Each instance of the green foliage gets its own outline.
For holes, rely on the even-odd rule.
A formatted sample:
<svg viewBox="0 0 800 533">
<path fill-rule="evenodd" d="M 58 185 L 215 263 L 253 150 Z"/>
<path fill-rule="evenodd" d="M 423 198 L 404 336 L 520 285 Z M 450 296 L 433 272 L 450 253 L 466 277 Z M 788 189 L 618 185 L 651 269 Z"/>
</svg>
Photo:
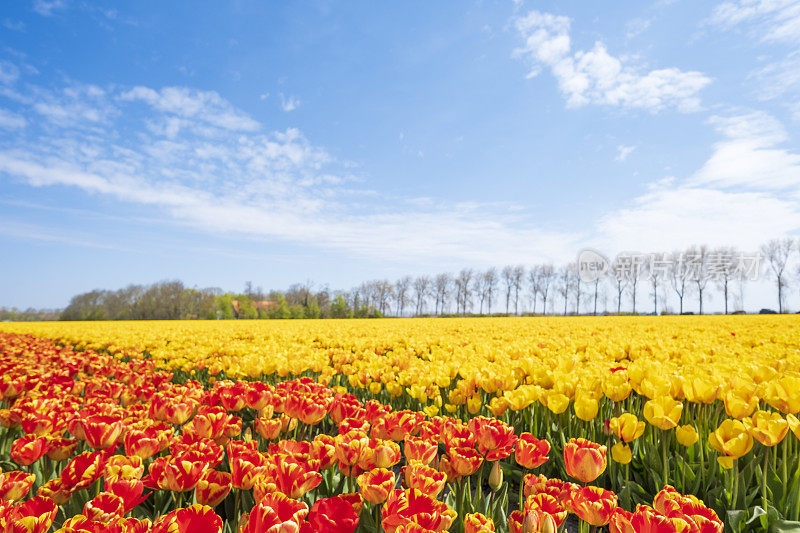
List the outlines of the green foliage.
<svg viewBox="0 0 800 533">
<path fill-rule="evenodd" d="M 335 298 L 331 304 L 331 317 L 339 319 L 348 318 L 352 313 L 344 297 L 340 294 Z"/>
<path fill-rule="evenodd" d="M 315 297 L 311 297 L 308 305 L 305 309 L 304 314 L 304 318 L 311 319 L 315 319 L 320 318 L 321 311 L 319 306 Z"/>
<path fill-rule="evenodd" d="M 279 293 L 277 295 L 277 305 L 269 313 L 269 318 L 276 319 L 286 319 L 290 318 L 290 312 L 288 307 L 287 302 L 283 294 Z"/>
</svg>

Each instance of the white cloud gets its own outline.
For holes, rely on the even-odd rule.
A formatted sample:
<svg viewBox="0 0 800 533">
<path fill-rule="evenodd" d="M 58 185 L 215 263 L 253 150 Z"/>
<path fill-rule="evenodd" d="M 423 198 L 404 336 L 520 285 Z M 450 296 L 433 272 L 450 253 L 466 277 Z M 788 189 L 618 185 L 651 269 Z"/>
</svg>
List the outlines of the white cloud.
<svg viewBox="0 0 800 533">
<path fill-rule="evenodd" d="M 0 128 L 13 129 L 18 129 L 26 127 L 27 122 L 24 117 L 20 115 L 4 109 L 0 108 Z"/>
<path fill-rule="evenodd" d="M 748 33 L 764 41 L 774 41 L 800 43 L 800 3 L 796 0 L 740 0 L 736 1 L 726 1 L 716 6 L 711 17 L 711 23 L 726 28 L 730 28 L 747 23 L 751 25 L 748 29 Z"/>
<path fill-rule="evenodd" d="M 290 112 L 296 109 L 300 104 L 300 100 L 293 96 L 286 97 L 281 92 L 280 96 L 281 100 L 281 106 L 282 110 L 286 112 Z"/>
<path fill-rule="evenodd" d="M 797 100 L 797 94 L 800 90 L 800 48 L 786 53 L 785 45 L 796 46 L 800 45 L 800 0 L 738 0 L 724 2 L 716 6 L 710 19 L 711 24 L 726 30 L 741 30 L 749 39 L 769 44 L 783 45 L 774 56 L 764 55 L 767 60 L 763 66 L 751 72 L 748 77 L 758 82 L 757 95 L 759 99 L 768 100 L 787 97 Z"/>
<path fill-rule="evenodd" d="M 730 117 L 712 117 L 711 122 L 726 138 L 714 145 L 712 155 L 699 171 L 694 175 L 690 183 L 705 186 L 770 189 L 800 188 L 800 156 L 780 146 L 788 138 L 785 129 L 774 117 L 762 112 L 756 112 Z"/>
<path fill-rule="evenodd" d="M 692 71 L 685 72 L 675 68 L 658 69 L 645 72 L 608 52 L 605 44 L 598 40 L 590 51 L 579 50 L 571 52 L 570 18 L 531 10 L 527 15 L 515 19 L 515 26 L 525 40 L 524 46 L 516 50 L 515 54 L 528 60 L 532 67 L 528 77 L 537 76 L 543 67 L 547 67 L 556 79 L 569 107 L 578 107 L 590 104 L 610 105 L 626 108 L 651 110 L 655 112 L 667 107 L 673 107 L 685 112 L 695 111 L 700 108 L 699 92 L 712 80 L 700 72 Z"/>
<path fill-rule="evenodd" d="M 43 16 L 52 16 L 57 11 L 65 9 L 67 5 L 66 0 L 34 0 L 33 5 L 34 11 Z"/>
<path fill-rule="evenodd" d="M 74 85 L 67 90 L 53 91 L 35 88 L 36 98 L 19 104 L 30 113 L 46 113 L 47 123 L 31 122 L 25 138 L 0 132 L 0 179 L 18 179 L 34 187 L 70 187 L 158 211 L 160 215 L 195 230 L 270 241 L 281 241 L 324 248 L 396 262 L 398 257 L 415 264 L 452 265 L 518 262 L 534 257 L 560 258 L 573 255 L 578 236 L 565 232 L 539 229 L 533 220 L 507 205 L 459 204 L 438 201 L 420 205 L 411 198 L 379 196 L 353 172 L 351 164 L 334 160 L 325 150 L 310 143 L 298 129 L 264 132 L 261 125 L 218 95 L 182 88 L 155 89 L 146 87 L 104 90 Z M 105 111 L 98 117 L 85 117 L 84 109 L 101 108 Z"/>
<path fill-rule="evenodd" d="M 636 148 L 636 146 L 629 146 L 619 145 L 617 148 L 617 154 L 615 157 L 615 161 L 624 162 L 627 158 Z"/>
<path fill-rule="evenodd" d="M 772 61 L 763 67 L 751 73 L 749 77 L 758 80 L 760 84 L 758 93 L 758 97 L 763 100 L 769 100 L 782 97 L 788 93 L 796 93 L 800 88 L 800 50 L 796 50 L 777 61 Z"/>
<path fill-rule="evenodd" d="M 708 188 L 677 186 L 649 192 L 636 199 L 633 206 L 605 216 L 600 220 L 598 227 L 610 250 L 664 251 L 683 249 L 690 244 L 735 245 L 747 250 L 756 250 L 768 238 L 788 234 L 800 228 L 800 206 L 795 202 L 764 193 L 752 192 L 729 192 Z"/>
<path fill-rule="evenodd" d="M 0 60 L 0 84 L 5 85 L 10 85 L 16 82 L 20 75 L 19 68 L 15 65 L 7 61 Z"/>
<path fill-rule="evenodd" d="M 629 21 L 626 25 L 626 37 L 630 39 L 634 38 L 643 33 L 652 25 L 653 18 L 636 18 Z"/>
<path fill-rule="evenodd" d="M 180 87 L 168 87 L 157 91 L 150 88 L 138 86 L 121 94 L 120 98 L 124 100 L 145 102 L 158 111 L 188 119 L 196 119 L 218 128 L 235 131 L 256 131 L 259 127 L 259 123 L 234 107 L 214 91 L 201 91 Z"/>
<path fill-rule="evenodd" d="M 766 113 L 754 112 L 729 117 L 714 117 L 710 121 L 725 139 L 715 144 L 708 160 L 693 176 L 681 181 L 670 178 L 653 183 L 646 192 L 635 199 L 632 205 L 607 214 L 599 220 L 598 229 L 602 243 L 612 250 L 666 251 L 685 247 L 690 244 L 733 245 L 753 251 L 767 239 L 796 233 L 800 228 L 800 155 L 777 147 L 788 139 L 782 124 Z"/>
<path fill-rule="evenodd" d="M 8 29 L 13 31 L 24 32 L 26 27 L 23 21 L 14 21 L 10 19 L 3 19 L 2 26 Z"/>
<path fill-rule="evenodd" d="M 547 226 L 517 205 L 481 203 L 454 203 L 438 199 L 389 196 L 373 191 L 364 176 L 353 176 L 353 164 L 336 159 L 297 130 L 270 131 L 215 93 L 213 97 L 192 89 L 113 88 L 74 85 L 54 92 L 30 86 L 35 98 L 21 102 L 15 112 L 26 118 L 41 113 L 41 103 L 79 111 L 65 116 L 51 113 L 46 121 L 29 120 L 24 133 L 0 130 L 0 180 L 17 180 L 36 188 L 67 187 L 141 207 L 142 216 L 158 212 L 158 218 L 197 231 L 332 250 L 422 269 L 528 262 L 532 259 L 568 261 L 581 246 L 607 243 L 603 249 L 663 249 L 697 240 L 710 243 L 746 245 L 800 227 L 798 197 L 760 186 L 754 190 L 731 191 L 715 177 L 714 154 L 692 180 L 658 182 L 636 199 L 579 232 Z M 748 141 L 755 151 L 776 150 L 788 137 L 782 125 L 767 115 L 755 114 L 713 119 L 723 138 L 720 143 Z M 99 117 L 87 117 L 79 110 L 102 109 Z M 218 116 L 236 116 L 246 129 L 231 127 L 235 122 Z M 793 164 L 795 155 L 784 151 L 784 161 Z M 630 152 L 631 147 L 619 146 L 619 155 Z M 601 242 L 589 242 L 593 233 Z"/>
<path fill-rule="evenodd" d="M 71 85 L 58 92 L 49 92 L 34 88 L 29 92 L 34 102 L 32 109 L 52 123 L 60 126 L 85 127 L 94 127 L 109 120 L 114 112 L 113 106 L 107 101 L 107 94 L 103 89 L 94 85 Z"/>
</svg>

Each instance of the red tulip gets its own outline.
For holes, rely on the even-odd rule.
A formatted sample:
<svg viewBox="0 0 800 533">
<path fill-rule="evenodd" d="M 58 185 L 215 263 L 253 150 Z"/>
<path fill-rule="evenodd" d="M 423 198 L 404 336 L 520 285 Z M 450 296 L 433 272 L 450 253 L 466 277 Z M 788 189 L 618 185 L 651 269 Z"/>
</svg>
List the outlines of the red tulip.
<svg viewBox="0 0 800 533">
<path fill-rule="evenodd" d="M 161 444 L 157 436 L 146 431 L 141 431 L 133 430 L 126 433 L 123 439 L 125 449 L 125 453 L 129 456 L 137 456 L 143 459 L 148 459 L 160 451 Z"/>
<path fill-rule="evenodd" d="M 617 507 L 617 495 L 611 491 L 596 487 L 588 486 L 580 489 L 572 494 L 568 502 L 569 509 L 585 522 L 594 526 L 600 526 L 608 524 L 612 514 Z"/>
<path fill-rule="evenodd" d="M 62 505 L 68 502 L 71 497 L 71 492 L 63 487 L 62 482 L 60 478 L 53 478 L 41 486 L 37 491 L 37 495 L 53 500 L 58 505 Z"/>
<path fill-rule="evenodd" d="M 256 418 L 254 422 L 254 427 L 257 433 L 265 440 L 275 440 L 281 433 L 283 428 L 283 424 L 282 420 L 278 418 L 272 419 L 260 418 Z"/>
<path fill-rule="evenodd" d="M 391 490 L 394 490 L 395 480 L 393 472 L 384 468 L 378 468 L 362 474 L 358 478 L 358 483 L 362 497 L 367 501 L 375 505 L 385 502 Z"/>
<path fill-rule="evenodd" d="M 6 513 L 0 513 L 2 519 L 6 524 L 5 531 L 9 533 L 43 533 L 47 532 L 54 520 L 57 513 L 57 509 L 56 504 L 51 500 L 42 496 L 37 496 L 4 511 Z"/>
<path fill-rule="evenodd" d="M 223 528 L 223 523 L 221 518 L 216 514 L 212 508 L 204 505 L 196 504 L 186 508 L 177 509 L 156 519 L 152 527 L 151 533 L 221 533 Z"/>
<path fill-rule="evenodd" d="M 113 415 L 98 414 L 79 419 L 79 422 L 88 445 L 95 449 L 105 449 L 112 446 L 116 447 L 118 439 L 123 429 L 122 420 L 119 416 Z"/>
<path fill-rule="evenodd" d="M 113 522 L 125 515 L 125 506 L 122 497 L 109 492 L 103 492 L 85 504 L 83 510 L 83 515 L 91 520 L 99 522 Z"/>
<path fill-rule="evenodd" d="M 593 481 L 602 474 L 606 467 L 606 446 L 595 443 L 582 438 L 573 438 L 568 441 L 564 448 L 564 456 L 567 473 L 572 477 L 584 483 L 589 483 Z"/>
<path fill-rule="evenodd" d="M 77 440 L 64 437 L 56 437 L 50 436 L 48 439 L 48 447 L 47 456 L 54 461 L 62 461 L 72 456 L 77 448 L 78 442 Z"/>
<path fill-rule="evenodd" d="M 447 531 L 457 516 L 456 512 L 448 507 L 445 503 L 436 500 L 415 489 L 411 489 L 404 491 L 395 488 L 390 494 L 382 510 L 383 519 L 382 525 L 386 533 L 396 533 L 407 526 L 414 524 L 433 531 Z"/>
<path fill-rule="evenodd" d="M 309 512 L 306 504 L 289 498 L 281 493 L 275 492 L 263 497 L 248 515 L 244 515 L 239 533 L 257 533 L 268 532 L 295 533 L 299 531 L 301 523 Z"/>
<path fill-rule="evenodd" d="M 349 499 L 343 496 L 334 497 L 317 500 L 312 507 L 307 517 L 307 521 L 301 524 L 301 533 L 353 533 L 358 526 L 359 514 Z"/>
<path fill-rule="evenodd" d="M 48 439 L 43 436 L 38 436 L 35 434 L 28 434 L 16 439 L 12 445 L 10 452 L 11 457 L 18 465 L 26 466 L 35 462 L 43 456 L 49 449 Z"/>
<path fill-rule="evenodd" d="M 219 505 L 227 496 L 230 492 L 232 487 L 232 478 L 230 473 L 213 470 L 206 470 L 200 478 L 195 489 L 195 498 L 198 503 L 212 507 Z"/>
<path fill-rule="evenodd" d="M 435 499 L 444 488 L 447 481 L 447 474 L 430 467 L 420 464 L 411 464 L 403 467 L 405 484 L 406 488 L 419 490 L 423 493 Z"/>
<path fill-rule="evenodd" d="M 469 476 L 476 472 L 483 462 L 483 458 L 479 452 L 473 448 L 467 448 L 455 447 L 448 450 L 450 464 L 455 471 L 460 476 Z"/>
<path fill-rule="evenodd" d="M 111 482 L 106 482 L 106 491 L 118 496 L 122 499 L 124 506 L 124 511 L 123 515 L 128 513 L 141 503 L 145 501 L 151 493 L 142 496 L 144 485 L 142 481 L 138 479 L 123 479 Z"/>
<path fill-rule="evenodd" d="M 29 474 L 19 471 L 5 472 L 0 477 L 0 499 L 10 501 L 18 501 L 25 497 L 32 487 L 36 477 L 35 474 Z"/>
<path fill-rule="evenodd" d="M 551 448 L 548 441 L 534 437 L 531 433 L 522 433 L 519 438 L 516 444 L 515 457 L 517 463 L 524 468 L 530 469 L 537 468 L 549 460 L 548 454 Z"/>
<path fill-rule="evenodd" d="M 407 463 L 420 463 L 424 465 L 430 465 L 432 461 L 436 458 L 438 451 L 438 443 L 429 438 L 417 437 L 409 437 L 405 440 L 404 449 Z"/>
</svg>

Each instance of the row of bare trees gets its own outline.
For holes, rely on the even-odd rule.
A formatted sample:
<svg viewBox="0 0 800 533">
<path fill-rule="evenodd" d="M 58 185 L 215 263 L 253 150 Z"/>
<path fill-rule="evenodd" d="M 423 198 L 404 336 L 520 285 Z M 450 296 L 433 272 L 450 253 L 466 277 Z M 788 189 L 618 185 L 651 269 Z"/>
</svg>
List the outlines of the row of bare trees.
<svg viewBox="0 0 800 533">
<path fill-rule="evenodd" d="M 341 295 L 352 309 L 373 308 L 383 315 L 403 316 L 433 314 L 570 314 L 696 312 L 704 315 L 713 293 L 718 294 L 725 314 L 743 309 L 745 284 L 762 276 L 775 284 L 778 295 L 778 313 L 786 310 L 785 301 L 790 282 L 800 278 L 800 264 L 793 273 L 790 263 L 800 249 L 800 241 L 789 239 L 775 239 L 763 245 L 758 254 L 744 254 L 731 247 L 713 249 L 707 246 L 694 246 L 682 251 L 665 254 L 620 254 L 609 264 L 606 273 L 588 282 L 580 276 L 580 266 L 576 263 L 560 266 L 541 264 L 530 267 L 520 265 L 480 270 L 465 268 L 456 273 L 402 277 L 393 283 L 387 280 L 368 281 Z M 674 310 L 668 306 L 670 300 L 678 305 Z"/>
</svg>

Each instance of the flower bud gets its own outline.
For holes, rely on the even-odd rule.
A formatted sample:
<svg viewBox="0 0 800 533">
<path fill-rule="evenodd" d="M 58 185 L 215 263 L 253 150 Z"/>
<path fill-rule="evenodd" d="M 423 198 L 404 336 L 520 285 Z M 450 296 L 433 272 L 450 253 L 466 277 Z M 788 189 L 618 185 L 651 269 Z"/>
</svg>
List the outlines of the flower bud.
<svg viewBox="0 0 800 533">
<path fill-rule="evenodd" d="M 499 489 L 503 482 L 503 472 L 500 466 L 499 461 L 495 461 L 492 467 L 488 480 L 489 487 L 495 492 Z"/>
</svg>

